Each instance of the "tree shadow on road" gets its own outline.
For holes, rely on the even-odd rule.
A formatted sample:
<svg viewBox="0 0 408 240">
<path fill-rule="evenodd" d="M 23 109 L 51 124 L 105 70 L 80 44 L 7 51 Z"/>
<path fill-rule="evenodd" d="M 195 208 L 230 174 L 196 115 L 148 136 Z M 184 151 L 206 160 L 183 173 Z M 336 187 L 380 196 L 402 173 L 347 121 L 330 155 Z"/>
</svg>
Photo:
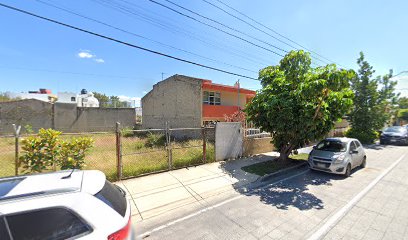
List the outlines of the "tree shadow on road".
<svg viewBox="0 0 408 240">
<path fill-rule="evenodd" d="M 260 201 L 265 204 L 273 206 L 279 209 L 286 210 L 290 207 L 294 207 L 300 210 L 319 209 L 324 209 L 324 202 L 319 198 L 309 191 L 311 186 L 332 186 L 332 181 L 343 180 L 344 176 L 335 175 L 322 172 L 308 171 L 304 174 L 300 174 L 309 168 L 306 167 L 296 170 L 285 175 L 269 181 L 270 183 L 261 187 L 257 187 L 253 189 L 247 189 L 243 186 L 242 181 L 248 181 L 251 174 L 246 174 L 238 170 L 236 164 L 233 160 L 229 162 L 225 162 L 222 166 L 223 170 L 238 180 L 233 186 L 237 192 L 247 196 L 258 196 Z M 240 175 L 236 172 L 241 172 Z M 261 156 L 264 158 L 268 156 Z M 287 179 L 283 181 L 279 180 Z"/>
<path fill-rule="evenodd" d="M 288 180 L 268 185 L 264 187 L 244 193 L 242 193 L 248 196 L 259 196 L 260 200 L 262 203 L 274 206 L 279 209 L 287 210 L 291 206 L 300 210 L 319 209 L 324 209 L 324 202 L 312 193 L 308 192 L 310 186 L 326 185 L 331 187 L 331 180 L 340 180 L 344 178 L 336 175 L 331 175 L 324 173 L 310 171 L 306 173 Z"/>
</svg>

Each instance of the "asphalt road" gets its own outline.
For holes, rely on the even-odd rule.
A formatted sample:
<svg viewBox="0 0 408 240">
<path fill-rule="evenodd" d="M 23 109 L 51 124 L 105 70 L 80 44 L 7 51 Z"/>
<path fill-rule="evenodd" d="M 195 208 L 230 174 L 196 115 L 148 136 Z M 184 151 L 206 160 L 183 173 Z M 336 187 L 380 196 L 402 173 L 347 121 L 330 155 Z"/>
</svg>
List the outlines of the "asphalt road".
<svg viewBox="0 0 408 240">
<path fill-rule="evenodd" d="M 273 179 L 265 186 L 245 191 L 239 188 L 207 199 L 199 199 L 196 205 L 183 208 L 147 221 L 140 228 L 136 226 L 136 234 L 138 238 L 151 239 L 371 239 L 408 239 L 408 208 L 406 208 L 408 201 L 408 170 L 408 147 L 400 146 L 375 146 L 366 149 L 367 157 L 367 167 L 363 169 L 355 169 L 350 178 L 304 169 L 300 169 L 288 175 Z"/>
</svg>

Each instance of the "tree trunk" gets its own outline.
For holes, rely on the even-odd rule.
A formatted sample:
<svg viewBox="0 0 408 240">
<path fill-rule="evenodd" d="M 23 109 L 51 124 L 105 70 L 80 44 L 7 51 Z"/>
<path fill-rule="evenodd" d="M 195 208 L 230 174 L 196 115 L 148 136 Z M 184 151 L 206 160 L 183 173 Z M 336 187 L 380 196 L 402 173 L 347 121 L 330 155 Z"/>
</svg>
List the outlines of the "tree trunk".
<svg viewBox="0 0 408 240">
<path fill-rule="evenodd" d="M 293 149 L 293 145 L 289 145 L 291 144 L 284 146 L 279 153 L 280 153 L 279 158 L 278 156 L 278 161 L 283 162 L 285 162 L 289 160 L 289 156 L 291 153 Z"/>
</svg>

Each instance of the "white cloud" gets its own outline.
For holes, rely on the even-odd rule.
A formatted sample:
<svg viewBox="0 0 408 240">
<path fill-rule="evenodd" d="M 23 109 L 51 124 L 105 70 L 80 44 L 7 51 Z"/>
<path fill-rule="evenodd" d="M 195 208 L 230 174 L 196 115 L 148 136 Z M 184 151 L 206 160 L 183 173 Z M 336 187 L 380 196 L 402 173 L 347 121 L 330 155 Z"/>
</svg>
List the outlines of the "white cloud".
<svg viewBox="0 0 408 240">
<path fill-rule="evenodd" d="M 88 50 L 80 50 L 80 52 L 76 55 L 80 58 L 87 59 L 92 59 L 96 62 L 99 63 L 103 63 L 105 62 L 104 59 L 100 58 L 96 58 L 98 57 L 94 54 L 90 52 L 92 51 Z"/>
<path fill-rule="evenodd" d="M 88 51 L 86 50 L 84 50 L 80 52 L 79 51 L 78 56 L 80 58 L 94 58 L 95 56 Z"/>
<path fill-rule="evenodd" d="M 99 63 L 104 63 L 105 61 L 103 59 L 99 58 L 93 60 L 96 62 Z"/>
</svg>

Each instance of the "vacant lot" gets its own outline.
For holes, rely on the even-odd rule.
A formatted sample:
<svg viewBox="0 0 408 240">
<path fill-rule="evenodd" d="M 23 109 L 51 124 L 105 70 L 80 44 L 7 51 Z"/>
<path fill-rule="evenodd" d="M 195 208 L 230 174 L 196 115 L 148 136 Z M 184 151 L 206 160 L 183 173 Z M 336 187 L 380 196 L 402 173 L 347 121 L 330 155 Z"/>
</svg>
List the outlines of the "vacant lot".
<svg viewBox="0 0 408 240">
<path fill-rule="evenodd" d="M 158 140 L 148 141 L 152 138 L 144 137 L 122 137 L 122 151 L 123 177 L 130 177 L 153 172 L 166 170 L 169 169 L 168 162 L 168 152 L 164 145 L 164 142 L 160 141 L 160 135 Z M 60 138 L 66 140 L 75 137 L 91 137 L 95 141 L 94 146 L 86 156 L 86 165 L 85 169 L 95 169 L 103 171 L 111 181 L 116 179 L 116 139 L 114 134 L 82 134 L 80 135 L 64 135 Z M 203 162 L 202 140 L 191 140 L 177 141 L 173 140 L 171 145 L 172 149 L 172 162 L 173 168 L 177 168 L 204 163 Z M 0 177 L 10 176 L 14 176 L 14 163 L 15 159 L 14 154 L 14 138 L 3 138 L 0 138 Z M 207 142 L 207 162 L 214 162 L 214 145 Z M 23 169 L 19 169 L 20 173 L 23 173 Z"/>
</svg>

